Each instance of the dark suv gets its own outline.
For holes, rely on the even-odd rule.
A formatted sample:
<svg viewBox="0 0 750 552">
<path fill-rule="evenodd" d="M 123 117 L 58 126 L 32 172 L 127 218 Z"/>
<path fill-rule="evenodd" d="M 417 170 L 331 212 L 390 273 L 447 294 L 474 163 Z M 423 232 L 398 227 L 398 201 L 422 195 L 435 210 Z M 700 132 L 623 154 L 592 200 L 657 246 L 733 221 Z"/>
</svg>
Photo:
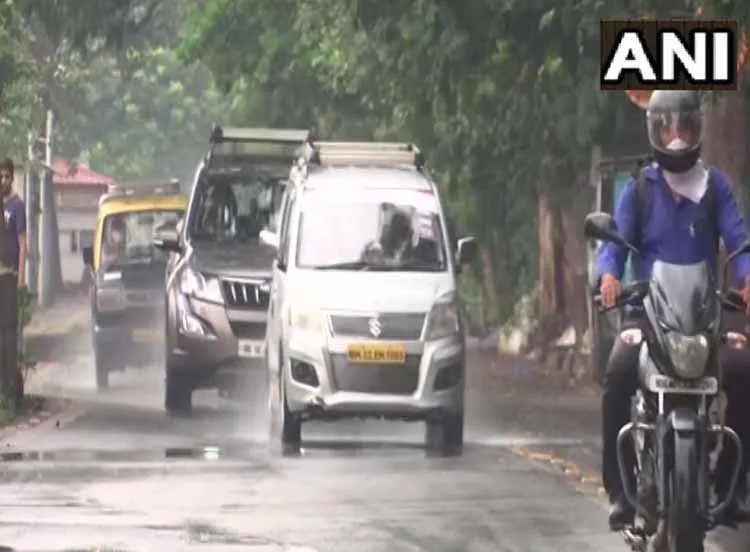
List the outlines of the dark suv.
<svg viewBox="0 0 750 552">
<path fill-rule="evenodd" d="M 165 408 L 169 413 L 188 412 L 192 408 L 192 391 L 201 388 L 218 388 L 221 393 L 231 393 L 247 369 L 264 366 L 266 324 L 274 250 L 259 239 L 261 231 L 275 231 L 280 203 L 288 180 L 291 165 L 301 146 L 310 139 L 307 130 L 247 129 L 215 126 L 212 131 L 210 151 L 198 166 L 186 216 L 179 229 L 166 229 L 155 236 L 155 246 L 172 253 L 168 264 L 165 291 L 166 303 L 165 348 Z"/>
</svg>

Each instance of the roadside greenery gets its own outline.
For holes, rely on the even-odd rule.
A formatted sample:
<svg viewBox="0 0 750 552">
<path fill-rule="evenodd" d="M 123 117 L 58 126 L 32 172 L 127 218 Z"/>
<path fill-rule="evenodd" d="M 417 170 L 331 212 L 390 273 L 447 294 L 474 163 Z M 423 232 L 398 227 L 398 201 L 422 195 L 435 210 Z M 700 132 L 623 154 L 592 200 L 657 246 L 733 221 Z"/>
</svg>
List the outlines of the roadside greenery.
<svg viewBox="0 0 750 552">
<path fill-rule="evenodd" d="M 4 125 L 0 146 L 18 156 L 25 154 L 26 132 L 39 130 L 46 106 L 55 108 L 60 122 L 58 152 L 68 157 L 84 157 L 96 171 L 127 179 L 176 176 L 189 181 L 212 121 L 265 126 L 316 127 L 323 136 L 337 138 L 414 140 L 424 151 L 460 228 L 479 236 L 482 254 L 463 282 L 473 322 L 490 327 L 506 319 L 517 300 L 540 283 L 541 314 L 555 321 L 582 323 L 584 256 L 579 220 L 592 195 L 588 182 L 593 148 L 600 145 L 608 155 L 632 147 L 628 125 L 643 133 L 636 112 L 622 94 L 598 91 L 599 19 L 618 16 L 691 15 L 701 4 L 708 14 L 749 19 L 750 4 L 737 0 L 613 0 L 538 1 L 488 0 L 466 3 L 444 0 L 397 2 L 390 0 L 103 0 L 51 1 L 38 3 L 7 1 L 0 6 L 0 124 Z"/>
</svg>

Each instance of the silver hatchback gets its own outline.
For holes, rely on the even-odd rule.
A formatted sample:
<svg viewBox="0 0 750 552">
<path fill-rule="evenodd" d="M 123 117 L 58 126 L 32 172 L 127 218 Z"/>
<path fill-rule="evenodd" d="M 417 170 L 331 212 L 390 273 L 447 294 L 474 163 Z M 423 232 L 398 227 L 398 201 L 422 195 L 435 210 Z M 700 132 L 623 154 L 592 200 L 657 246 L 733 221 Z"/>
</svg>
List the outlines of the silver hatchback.
<svg viewBox="0 0 750 552">
<path fill-rule="evenodd" d="M 269 376 L 269 400 L 273 431 L 284 446 L 299 446 L 304 419 L 335 419 L 345 417 L 378 418 L 426 422 L 426 445 L 447 452 L 460 452 L 463 443 L 465 368 L 465 335 L 457 292 L 457 268 L 470 260 L 474 252 L 474 238 L 464 238 L 452 243 L 435 185 L 420 172 L 391 168 L 330 168 L 307 175 L 303 183 L 289 190 L 285 203 L 272 284 L 267 341 Z"/>
</svg>

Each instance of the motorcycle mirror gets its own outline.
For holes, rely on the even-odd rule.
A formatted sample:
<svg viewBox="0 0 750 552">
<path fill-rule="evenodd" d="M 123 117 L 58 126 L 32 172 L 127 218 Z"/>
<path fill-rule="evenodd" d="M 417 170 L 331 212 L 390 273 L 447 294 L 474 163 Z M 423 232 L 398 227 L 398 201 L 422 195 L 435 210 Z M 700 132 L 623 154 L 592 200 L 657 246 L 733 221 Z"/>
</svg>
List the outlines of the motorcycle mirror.
<svg viewBox="0 0 750 552">
<path fill-rule="evenodd" d="M 616 222 L 610 214 L 602 211 L 597 211 L 587 215 L 584 222 L 584 234 L 587 238 L 617 243 L 623 245 L 633 252 L 638 253 L 638 250 L 626 241 L 624 237 L 620 234 Z"/>
</svg>

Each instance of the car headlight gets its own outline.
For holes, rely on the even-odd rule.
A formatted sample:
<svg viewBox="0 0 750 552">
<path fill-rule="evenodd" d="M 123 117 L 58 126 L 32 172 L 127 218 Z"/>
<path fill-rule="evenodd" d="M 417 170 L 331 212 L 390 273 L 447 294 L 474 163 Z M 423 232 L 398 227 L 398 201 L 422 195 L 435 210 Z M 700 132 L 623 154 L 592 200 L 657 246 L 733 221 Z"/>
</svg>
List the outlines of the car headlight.
<svg viewBox="0 0 750 552">
<path fill-rule="evenodd" d="M 686 379 L 696 379 L 701 377 L 705 374 L 710 350 L 708 340 L 704 335 L 688 336 L 675 332 L 667 332 L 665 336 L 666 346 L 676 375 Z"/>
<path fill-rule="evenodd" d="M 302 308 L 291 308 L 289 314 L 289 321 L 291 329 L 315 333 L 323 333 L 323 329 L 322 314 L 320 310 L 308 307 Z"/>
<path fill-rule="evenodd" d="M 217 303 L 225 303 L 218 278 L 207 276 L 186 267 L 181 276 L 180 283 L 180 291 L 184 294 L 188 296 L 207 301 Z"/>
<path fill-rule="evenodd" d="M 460 312 L 457 303 L 453 297 L 443 300 L 439 300 L 433 306 L 428 317 L 428 326 L 426 336 L 426 340 L 433 340 L 456 335 L 460 332 Z"/>
</svg>

